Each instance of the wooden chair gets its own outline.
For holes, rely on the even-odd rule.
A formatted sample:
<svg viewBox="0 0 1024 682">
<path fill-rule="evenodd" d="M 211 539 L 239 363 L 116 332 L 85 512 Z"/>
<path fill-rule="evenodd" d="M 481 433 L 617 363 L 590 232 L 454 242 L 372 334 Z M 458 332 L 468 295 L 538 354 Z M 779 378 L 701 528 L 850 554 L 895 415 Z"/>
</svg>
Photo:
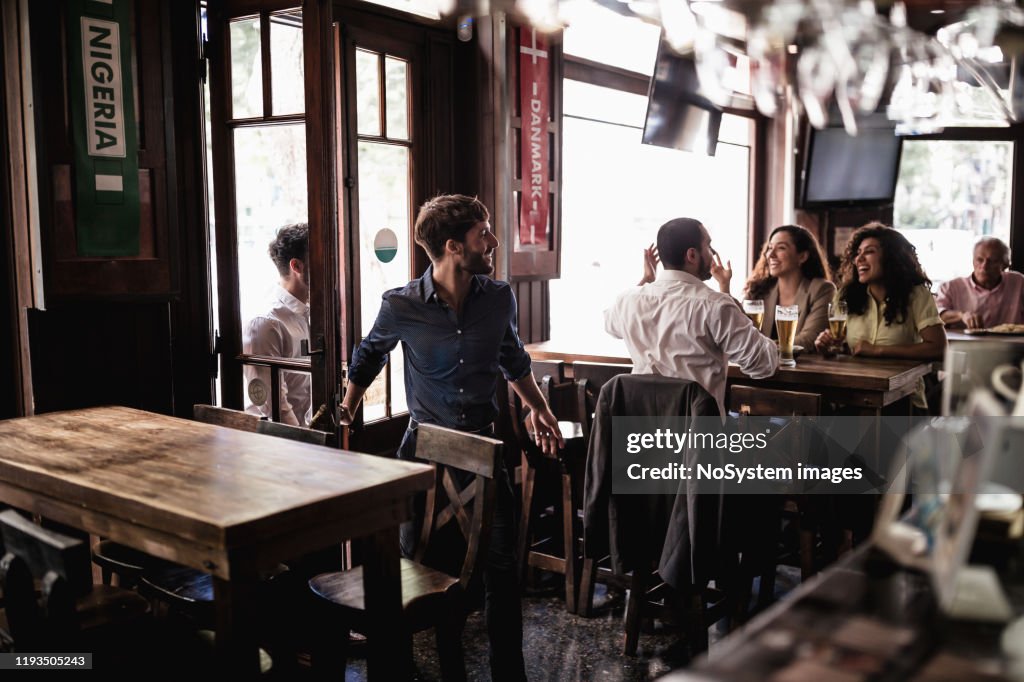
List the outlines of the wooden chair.
<svg viewBox="0 0 1024 682">
<path fill-rule="evenodd" d="M 624 364 L 598 363 L 577 361 L 572 364 L 576 392 L 577 414 L 582 426 L 584 458 L 589 447 L 591 431 L 598 397 L 603 386 L 615 376 L 632 373 L 632 366 Z M 577 613 L 585 617 L 592 616 L 594 589 L 597 582 L 615 587 L 624 592 L 630 586 L 627 577 L 616 575 L 607 564 L 609 556 L 600 561 L 581 560 L 579 595 L 577 599 Z"/>
<path fill-rule="evenodd" d="M 545 454 L 535 443 L 534 435 L 527 429 L 525 409 L 517 393 L 509 386 L 509 412 L 515 437 L 520 451 L 522 496 L 517 555 L 520 577 L 524 577 L 529 566 L 564 575 L 566 608 L 568 612 L 575 613 L 577 609 L 579 558 L 577 547 L 576 519 L 581 500 L 586 449 L 581 425 L 577 419 L 559 420 L 559 428 L 566 445 L 553 457 Z M 560 498 L 556 506 L 560 512 L 557 517 L 543 516 L 538 512 L 535 496 L 538 472 L 553 470 L 557 472 L 560 485 Z M 573 382 L 557 383 L 552 375 L 541 378 L 541 391 L 553 411 L 568 404 L 570 410 L 575 410 L 575 386 Z M 543 522 L 552 521 L 560 518 L 559 528 L 560 542 L 548 533 L 538 531 Z M 557 417 L 578 415 L 556 413 Z"/>
<path fill-rule="evenodd" d="M 231 428 L 242 431 L 253 432 L 258 432 L 259 426 L 262 421 L 260 416 L 242 411 L 212 405 L 200 404 L 194 404 L 193 409 L 193 420 L 201 422 Z"/>
<path fill-rule="evenodd" d="M 88 543 L 39 527 L 12 509 L 0 513 L 3 555 L 0 561 L 0 590 L 3 594 L 6 618 L 15 649 L 19 652 L 43 651 L 54 652 L 94 651 L 93 647 L 118 641 L 119 637 L 104 637 L 100 634 L 120 629 L 131 630 L 149 611 L 149 604 L 135 592 L 107 586 L 92 586 Z M 36 589 L 37 580 L 40 587 L 39 595 Z"/>
<path fill-rule="evenodd" d="M 415 632 L 435 626 L 442 677 L 446 680 L 465 680 L 461 635 L 467 613 L 465 591 L 479 574 L 487 555 L 497 492 L 495 476 L 502 454 L 502 441 L 430 425 L 421 425 L 418 430 L 417 458 L 435 463 L 435 485 L 427 494 L 424 522 L 415 560 L 401 559 L 401 576 L 404 623 L 395 625 Z M 314 669 L 333 663 L 344 663 L 348 629 L 365 632 L 366 614 L 362 566 L 350 570 L 318 575 L 309 581 L 309 586 L 331 616 L 340 620 L 341 628 L 336 632 L 324 631 L 313 657 Z M 465 538 L 467 549 L 458 578 L 420 564 L 438 531 L 451 522 Z M 449 469 L 473 475 L 472 482 L 460 491 L 457 479 Z"/>
<path fill-rule="evenodd" d="M 814 417 L 821 414 L 821 394 L 738 385 L 733 385 L 729 387 L 728 405 L 730 411 L 738 413 L 743 417 Z M 754 565 L 741 566 L 740 590 L 746 589 L 745 594 L 749 596 L 753 575 L 758 572 L 761 577 L 757 601 L 758 609 L 762 608 L 773 600 L 777 557 L 756 557 Z M 814 551 L 814 530 L 805 528 L 801 521 L 801 496 L 790 496 L 783 501 L 782 513 L 788 516 L 797 524 L 800 545 L 799 560 L 803 579 L 807 579 L 813 573 Z M 803 430 L 800 423 L 792 421 L 772 435 L 772 444 L 800 453 L 803 448 Z M 773 525 L 773 537 L 777 539 L 780 523 Z M 740 609 L 745 613 L 746 604 L 739 604 Z M 758 568 L 757 563 L 764 563 L 763 569 Z"/>
<path fill-rule="evenodd" d="M 262 434 L 289 439 L 294 441 L 323 446 L 328 445 L 330 434 L 323 431 L 263 420 L 259 420 L 257 424 L 257 432 Z"/>
</svg>

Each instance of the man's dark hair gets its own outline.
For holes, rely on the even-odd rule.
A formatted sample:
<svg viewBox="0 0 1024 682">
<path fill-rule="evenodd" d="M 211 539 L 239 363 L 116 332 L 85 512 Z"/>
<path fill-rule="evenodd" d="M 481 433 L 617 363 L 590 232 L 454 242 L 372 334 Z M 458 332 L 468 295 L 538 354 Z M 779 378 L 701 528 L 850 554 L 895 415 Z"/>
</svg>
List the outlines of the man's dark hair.
<svg viewBox="0 0 1024 682">
<path fill-rule="evenodd" d="M 429 200 L 420 208 L 415 225 L 415 241 L 425 249 L 432 260 L 439 260 L 443 257 L 445 244 L 449 238 L 463 243 L 466 234 L 475 224 L 489 220 L 489 211 L 477 198 L 457 194 L 437 196 Z"/>
<path fill-rule="evenodd" d="M 268 252 L 280 275 L 285 277 L 290 272 L 290 259 L 297 258 L 305 263 L 308 259 L 308 223 L 297 223 L 284 226 L 278 230 L 274 239 L 269 245 Z"/>
<path fill-rule="evenodd" d="M 668 270 L 682 270 L 686 262 L 686 253 L 691 247 L 701 251 L 703 235 L 700 221 L 688 218 L 678 218 L 669 221 L 660 227 L 657 237 L 658 254 L 663 265 Z"/>
</svg>

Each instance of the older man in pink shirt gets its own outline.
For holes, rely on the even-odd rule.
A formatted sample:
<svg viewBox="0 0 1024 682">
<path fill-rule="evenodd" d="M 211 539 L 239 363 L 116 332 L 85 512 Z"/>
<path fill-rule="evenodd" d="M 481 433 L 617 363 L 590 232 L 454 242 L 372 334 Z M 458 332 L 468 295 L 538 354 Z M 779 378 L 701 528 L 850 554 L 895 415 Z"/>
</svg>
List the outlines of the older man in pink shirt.
<svg viewBox="0 0 1024 682">
<path fill-rule="evenodd" d="M 1024 274 L 1007 270 L 1009 266 L 1009 249 L 1005 243 L 994 237 L 984 237 L 976 243 L 973 256 L 974 268 L 970 276 L 950 280 L 941 285 L 936 301 L 940 316 L 947 327 L 975 329 L 989 327 L 1005 323 L 1024 323 Z"/>
</svg>

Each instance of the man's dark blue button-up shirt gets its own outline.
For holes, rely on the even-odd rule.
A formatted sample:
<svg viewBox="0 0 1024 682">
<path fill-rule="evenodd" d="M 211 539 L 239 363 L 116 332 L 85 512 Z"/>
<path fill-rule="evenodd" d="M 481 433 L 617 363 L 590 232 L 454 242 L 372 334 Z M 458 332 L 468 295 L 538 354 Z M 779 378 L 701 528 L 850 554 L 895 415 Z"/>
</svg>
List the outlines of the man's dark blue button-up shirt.
<svg viewBox="0 0 1024 682">
<path fill-rule="evenodd" d="M 411 417 L 417 422 L 435 424 L 461 430 L 477 430 L 493 422 L 497 415 L 496 386 L 499 368 L 509 382 L 519 380 L 530 372 L 531 360 L 517 334 L 517 303 L 510 284 L 475 275 L 459 316 L 436 295 L 430 266 L 424 275 L 405 286 L 384 293 L 381 308 L 372 330 L 354 352 L 349 371 L 349 380 L 366 388 L 382 369 L 389 353 L 400 341 L 403 345 L 405 383 Z"/>
</svg>

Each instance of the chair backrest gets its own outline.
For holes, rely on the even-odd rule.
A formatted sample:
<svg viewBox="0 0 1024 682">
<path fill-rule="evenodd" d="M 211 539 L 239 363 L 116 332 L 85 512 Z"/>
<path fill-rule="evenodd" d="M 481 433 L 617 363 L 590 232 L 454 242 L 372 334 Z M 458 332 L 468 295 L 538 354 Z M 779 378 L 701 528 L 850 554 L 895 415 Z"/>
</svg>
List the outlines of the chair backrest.
<svg viewBox="0 0 1024 682">
<path fill-rule="evenodd" d="M 577 400 L 580 405 L 580 413 L 586 415 L 587 426 L 591 422 L 598 397 L 603 386 L 615 376 L 632 373 L 632 365 L 579 362 L 574 362 L 573 367 L 573 374 L 577 389 Z"/>
<path fill-rule="evenodd" d="M 257 432 L 262 434 L 280 437 L 300 442 L 318 445 L 327 445 L 329 436 L 327 432 L 275 422 L 260 420 L 257 425 Z"/>
<path fill-rule="evenodd" d="M 460 584 L 464 589 L 474 580 L 487 556 L 497 491 L 495 477 L 502 457 L 502 441 L 432 425 L 420 425 L 417 430 L 416 458 L 435 463 L 435 485 L 427 492 L 426 509 L 422 531 L 415 559 L 420 562 L 424 558 L 433 535 L 449 523 L 454 522 L 465 540 L 467 549 L 460 573 Z"/>
<path fill-rule="evenodd" d="M 596 363 L 578 361 L 573 363 L 573 375 L 575 384 L 577 411 L 577 420 L 581 423 L 585 441 L 585 446 L 589 446 L 589 438 L 593 423 L 593 416 L 602 387 L 614 376 L 631 373 L 632 365 L 620 364 Z"/>
<path fill-rule="evenodd" d="M 76 599 L 90 592 L 93 587 L 88 543 L 44 529 L 13 510 L 0 511 L 0 531 L 3 539 L 4 553 L 0 562 L 0 589 L 4 596 L 4 605 L 11 635 L 19 652 L 69 645 L 78 629 L 75 607 Z M 41 604 L 36 595 L 36 579 L 40 584 Z"/>
<path fill-rule="evenodd" d="M 732 385 L 729 390 L 729 409 L 742 415 L 757 416 L 819 416 L 821 408 L 821 394 L 737 385 Z"/>
<path fill-rule="evenodd" d="M 565 363 L 562 361 L 546 360 L 531 360 L 531 370 L 536 380 L 540 383 L 545 376 L 551 376 L 556 383 L 561 383 L 565 381 Z"/>
<path fill-rule="evenodd" d="M 250 432 L 257 432 L 261 421 L 260 416 L 237 410 L 212 405 L 196 404 L 193 407 L 193 417 L 196 421 L 235 429 Z"/>
</svg>

